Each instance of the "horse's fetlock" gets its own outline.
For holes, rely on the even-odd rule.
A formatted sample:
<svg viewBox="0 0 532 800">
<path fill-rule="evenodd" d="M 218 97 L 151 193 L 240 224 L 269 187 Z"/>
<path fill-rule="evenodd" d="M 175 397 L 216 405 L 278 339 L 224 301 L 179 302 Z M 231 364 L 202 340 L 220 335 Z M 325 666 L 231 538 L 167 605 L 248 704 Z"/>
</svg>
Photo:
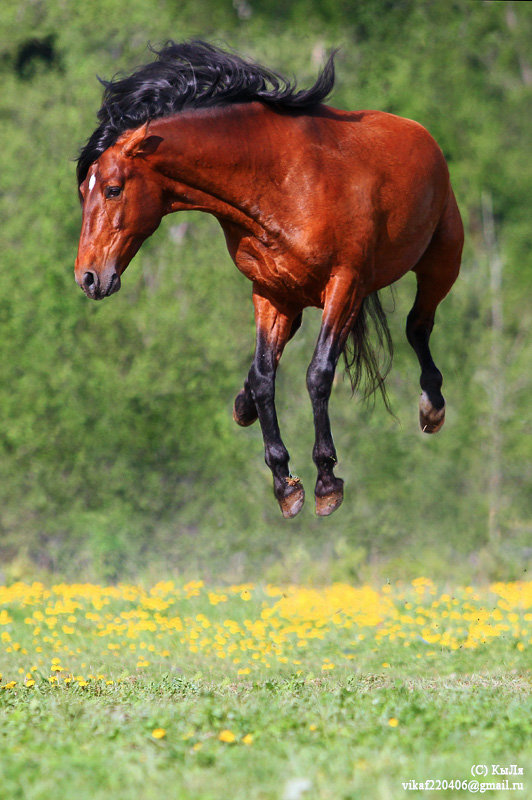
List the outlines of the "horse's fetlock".
<svg viewBox="0 0 532 800">
<path fill-rule="evenodd" d="M 332 471 L 338 462 L 336 452 L 328 449 L 322 449 L 322 447 L 315 445 L 313 449 L 313 460 L 318 469 Z"/>
<path fill-rule="evenodd" d="M 265 461 L 268 467 L 272 469 L 281 465 L 287 464 L 289 460 L 289 454 L 285 447 L 281 444 L 268 444 L 265 449 Z"/>
</svg>

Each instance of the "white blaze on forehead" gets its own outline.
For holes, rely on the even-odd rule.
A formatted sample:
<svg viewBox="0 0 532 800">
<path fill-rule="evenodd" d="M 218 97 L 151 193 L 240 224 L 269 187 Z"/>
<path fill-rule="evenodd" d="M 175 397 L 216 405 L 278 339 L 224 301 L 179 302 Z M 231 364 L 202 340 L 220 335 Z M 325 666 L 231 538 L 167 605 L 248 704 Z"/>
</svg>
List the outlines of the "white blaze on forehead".
<svg viewBox="0 0 532 800">
<path fill-rule="evenodd" d="M 89 193 L 92 190 L 95 184 L 96 180 L 94 173 L 90 178 L 88 186 Z"/>
</svg>

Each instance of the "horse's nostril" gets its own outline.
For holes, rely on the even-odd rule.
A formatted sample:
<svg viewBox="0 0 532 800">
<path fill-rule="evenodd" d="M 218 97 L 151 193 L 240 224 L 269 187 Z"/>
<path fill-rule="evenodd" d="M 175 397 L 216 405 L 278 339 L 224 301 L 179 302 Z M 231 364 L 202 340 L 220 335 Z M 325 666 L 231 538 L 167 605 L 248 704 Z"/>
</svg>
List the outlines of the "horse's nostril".
<svg viewBox="0 0 532 800">
<path fill-rule="evenodd" d="M 84 273 L 83 282 L 83 286 L 88 289 L 89 289 L 94 285 L 96 281 L 96 277 L 94 273 L 89 271 L 88 271 Z"/>
</svg>

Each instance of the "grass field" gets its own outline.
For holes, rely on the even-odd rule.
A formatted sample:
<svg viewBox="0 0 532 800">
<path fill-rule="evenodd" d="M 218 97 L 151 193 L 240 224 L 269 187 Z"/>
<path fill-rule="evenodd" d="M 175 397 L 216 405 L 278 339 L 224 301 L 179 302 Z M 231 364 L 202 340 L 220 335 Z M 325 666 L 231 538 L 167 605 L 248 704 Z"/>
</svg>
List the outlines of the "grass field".
<svg viewBox="0 0 532 800">
<path fill-rule="evenodd" d="M 532 797 L 532 709 L 529 678 L 532 610 L 532 583 L 494 584 L 488 587 L 441 588 L 422 577 L 411 584 L 356 588 L 341 584 L 318 589 L 244 585 L 213 589 L 196 580 L 180 586 L 168 580 L 148 589 L 130 585 L 119 586 L 18 584 L 0 588 L 0 798 L 126 800 L 160 798 L 257 798 L 287 800 L 469 796 L 475 785 L 438 791 L 402 789 L 406 781 L 480 781 L 477 791 L 491 797 Z M 493 765 L 523 767 L 524 775 L 491 775 Z M 486 765 L 489 774 L 477 776 L 472 774 L 472 765 Z"/>
</svg>

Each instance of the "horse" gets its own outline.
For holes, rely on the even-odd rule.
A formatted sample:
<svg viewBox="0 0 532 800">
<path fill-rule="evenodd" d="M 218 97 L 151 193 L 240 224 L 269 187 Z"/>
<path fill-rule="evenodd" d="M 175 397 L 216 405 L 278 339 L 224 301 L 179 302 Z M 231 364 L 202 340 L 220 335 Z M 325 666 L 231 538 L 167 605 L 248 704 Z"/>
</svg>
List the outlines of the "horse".
<svg viewBox="0 0 532 800">
<path fill-rule="evenodd" d="M 90 299 L 98 300 L 118 292 L 122 274 L 144 241 L 155 232 L 164 215 L 185 209 L 205 211 L 218 219 L 234 264 L 252 283 L 257 345 L 247 377 L 234 402 L 233 418 L 241 427 L 260 420 L 266 463 L 272 472 L 274 494 L 285 519 L 297 515 L 306 497 L 300 479 L 290 474 L 288 453 L 280 434 L 275 405 L 275 375 L 284 347 L 299 327 L 305 307 L 322 308 L 321 328 L 306 378 L 314 417 L 315 509 L 318 516 L 329 516 L 343 501 L 343 480 L 334 474 L 337 458 L 327 410 L 337 363 L 343 353 L 355 390 L 366 372 L 370 391 L 380 389 L 385 399 L 385 370 L 370 341 L 368 322 L 374 320 L 381 344 L 391 348 L 391 339 L 377 292 L 412 270 L 417 277 L 417 293 L 406 323 L 406 335 L 421 367 L 419 413 L 422 432 L 434 434 L 444 425 L 445 411 L 441 375 L 428 348 L 436 310 L 458 277 L 463 243 L 463 226 L 443 153 L 426 129 L 414 121 L 377 110 L 345 111 L 323 104 L 335 84 L 334 53 L 330 55 L 312 88 L 306 89 L 259 64 L 199 39 L 180 43 L 170 41 L 154 52 L 155 59 L 126 75 L 105 82 L 98 126 L 79 153 L 77 172 L 82 221 L 74 279 Z"/>
</svg>

